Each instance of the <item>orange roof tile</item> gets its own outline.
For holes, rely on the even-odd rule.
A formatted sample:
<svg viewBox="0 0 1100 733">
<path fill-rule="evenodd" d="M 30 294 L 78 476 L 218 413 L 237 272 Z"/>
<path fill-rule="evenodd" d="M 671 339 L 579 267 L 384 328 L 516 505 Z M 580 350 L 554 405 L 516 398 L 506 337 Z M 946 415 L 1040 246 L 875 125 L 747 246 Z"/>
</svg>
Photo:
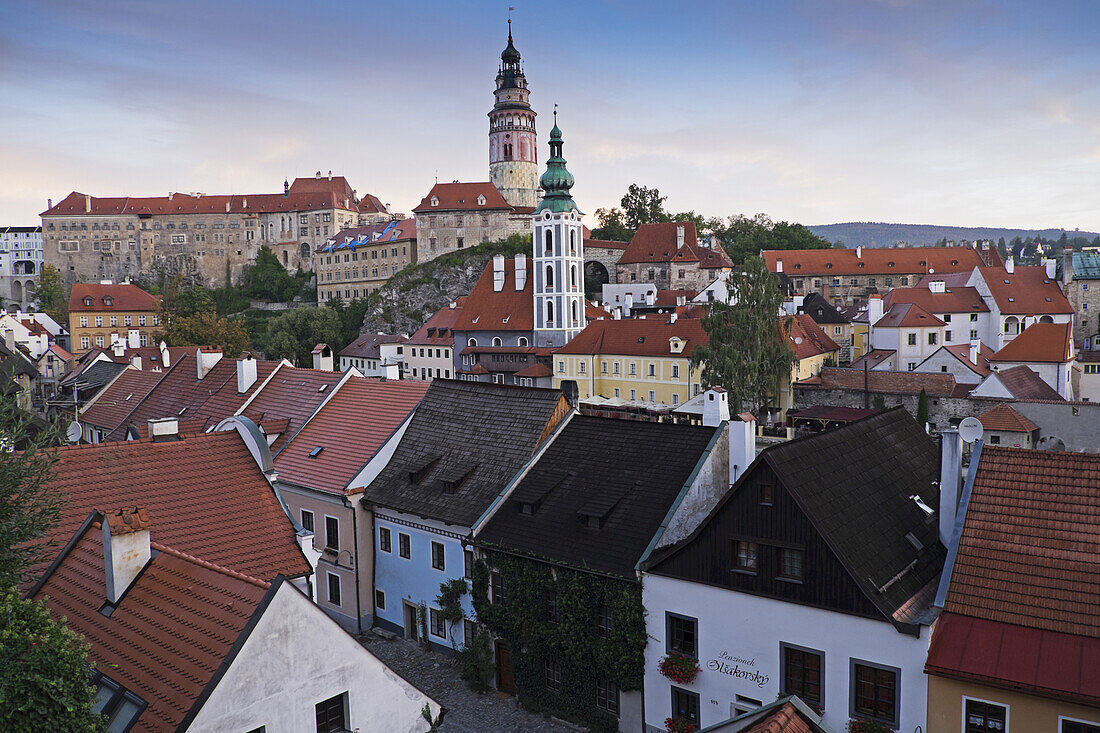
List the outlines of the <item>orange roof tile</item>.
<svg viewBox="0 0 1100 733">
<path fill-rule="evenodd" d="M 156 386 L 164 376 L 163 372 L 143 371 L 132 369 L 125 369 L 96 399 L 94 403 L 80 414 L 80 421 L 99 428 L 108 433 L 121 425 L 127 417 Z"/>
<path fill-rule="evenodd" d="M 667 316 L 654 317 L 618 320 L 610 319 L 592 321 L 571 341 L 555 352 L 559 354 L 649 356 L 680 356 L 685 359 L 689 357 L 696 346 L 708 343 L 708 338 L 701 325 L 701 321 L 696 319 L 680 319 L 671 324 Z M 675 337 L 685 340 L 682 353 L 678 355 L 671 352 L 669 340 Z"/>
<path fill-rule="evenodd" d="M 41 217 L 97 215 L 102 216 L 175 215 L 225 213 L 252 214 L 330 209 L 356 210 L 356 204 L 348 197 L 333 191 L 262 194 L 230 195 L 196 195 L 175 192 L 169 197 L 89 197 L 74 191 L 52 208 L 42 213 Z"/>
<path fill-rule="evenodd" d="M 1037 426 L 1006 403 L 1000 403 L 978 416 L 984 429 L 989 430 L 1012 432 L 1032 432 L 1038 429 Z"/>
<path fill-rule="evenodd" d="M 628 242 L 622 242 L 611 240 L 604 240 L 585 238 L 582 245 L 586 248 L 599 248 L 608 249 L 625 250 L 629 244 Z"/>
<path fill-rule="evenodd" d="M 539 378 L 552 376 L 552 370 L 544 364 L 540 363 L 535 363 L 514 373 L 514 377 L 522 377 Z"/>
<path fill-rule="evenodd" d="M 522 290 L 516 290 L 515 258 L 504 258 L 504 283 L 501 291 L 494 291 L 494 262 L 490 259 L 466 300 L 453 328 L 459 331 L 532 331 L 534 327 L 533 286 L 534 275 L 532 259 L 527 259 L 527 276 Z"/>
<path fill-rule="evenodd" d="M 329 371 L 288 367 L 284 365 L 262 387 L 244 409 L 244 414 L 255 422 L 289 419 L 285 432 L 271 446 L 272 453 L 276 453 L 283 447 L 329 395 L 329 391 L 344 377 L 343 373 Z"/>
<path fill-rule="evenodd" d="M 902 303 L 916 304 L 928 312 L 934 314 L 990 312 L 977 289 L 972 287 L 953 287 L 942 293 L 934 293 L 923 287 L 914 288 L 896 288 L 888 292 L 884 300 L 884 308 L 889 309 L 893 304 Z"/>
<path fill-rule="evenodd" d="M 1057 391 L 1049 385 L 1033 370 L 1026 365 L 1020 365 L 1008 369 L 1004 369 L 996 371 L 996 377 L 1016 400 L 1043 400 L 1064 401 Z"/>
<path fill-rule="evenodd" d="M 895 303 L 882 318 L 872 325 L 876 328 L 921 327 L 937 327 L 945 325 L 944 321 L 915 304 L 911 303 Z"/>
<path fill-rule="evenodd" d="M 819 375 L 796 383 L 796 387 L 814 389 L 830 389 L 860 391 L 864 390 L 864 380 L 866 375 L 868 391 L 875 393 L 898 394 L 918 394 L 923 387 L 928 396 L 948 397 L 955 391 L 955 378 L 950 374 L 888 371 L 860 370 L 832 367 L 824 367 Z"/>
<path fill-rule="evenodd" d="M 467 296 L 461 296 L 455 299 L 453 309 L 449 304 L 438 311 L 419 329 L 408 340 L 408 345 L 453 345 L 454 339 L 453 330 L 465 306 Z"/>
<path fill-rule="evenodd" d="M 702 268 L 733 268 L 733 262 L 723 250 L 703 247 L 698 244 L 697 232 L 695 222 L 668 222 L 645 224 L 638 228 L 619 260 L 619 264 L 678 262 L 699 262 Z M 684 247 L 678 247 L 678 232 L 682 227 L 684 234 Z"/>
<path fill-rule="evenodd" d="M 814 733 L 814 729 L 790 702 L 784 704 L 764 719 L 745 729 L 743 733 Z"/>
<path fill-rule="evenodd" d="M 978 351 L 978 359 L 977 364 L 970 361 L 970 344 L 962 344 L 940 347 L 945 349 L 970 369 L 981 376 L 986 376 L 990 373 L 991 369 L 989 362 L 994 354 L 993 350 L 981 342 Z"/>
<path fill-rule="evenodd" d="M 70 312 L 131 311 L 159 312 L 161 308 L 161 298 L 150 294 L 133 284 L 74 283 L 71 289 L 68 308 Z M 91 298 L 90 304 L 86 305 L 85 299 Z M 111 305 L 107 304 L 109 298 Z"/>
<path fill-rule="evenodd" d="M 454 182 L 452 183 L 437 183 L 413 210 L 416 213 L 429 213 L 433 211 L 451 211 L 512 209 L 492 182 Z M 478 203 L 478 196 L 484 196 L 485 200 L 484 206 Z M 439 204 L 432 207 L 431 201 L 434 196 Z"/>
<path fill-rule="evenodd" d="M 1074 311 L 1056 281 L 1047 277 L 1046 268 L 1039 266 L 1015 267 L 1013 273 L 1007 273 L 1003 267 L 981 267 L 979 271 L 1002 314 L 1025 315 L 1048 314 L 1072 314 Z"/>
<path fill-rule="evenodd" d="M 340 387 L 320 409 L 275 456 L 275 467 L 281 481 L 329 492 L 344 493 L 348 484 L 415 408 L 428 388 L 429 382 L 396 380 L 383 381 L 371 378 L 353 377 Z M 323 449 L 311 458 L 311 453 L 318 447 Z"/>
<path fill-rule="evenodd" d="M 783 273 L 793 277 L 819 275 L 827 276 L 860 275 L 923 274 L 933 270 L 937 273 L 968 272 L 984 264 L 979 254 L 974 249 L 963 247 L 948 248 L 934 247 L 894 248 L 861 248 L 861 256 L 853 249 L 774 250 L 762 252 L 768 268 L 773 272 L 777 272 L 777 261 L 783 261 Z"/>
<path fill-rule="evenodd" d="M 1043 323 L 1035 323 L 1023 331 L 991 357 L 990 361 L 999 362 L 1064 363 L 1074 360 L 1074 351 L 1071 324 Z"/>
<path fill-rule="evenodd" d="M 838 351 L 840 347 L 828 336 L 808 314 L 799 314 L 791 317 L 791 328 L 788 338 L 788 342 L 795 354 L 796 358 L 800 360 L 820 355 Z"/>
</svg>

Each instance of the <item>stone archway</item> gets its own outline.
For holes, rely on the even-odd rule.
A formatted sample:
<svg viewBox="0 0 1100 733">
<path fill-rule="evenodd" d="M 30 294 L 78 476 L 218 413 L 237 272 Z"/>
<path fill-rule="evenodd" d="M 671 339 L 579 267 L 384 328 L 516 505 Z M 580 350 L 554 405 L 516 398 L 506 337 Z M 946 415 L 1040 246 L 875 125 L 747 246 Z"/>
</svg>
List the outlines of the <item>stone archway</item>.
<svg viewBox="0 0 1100 733">
<path fill-rule="evenodd" d="M 11 285 L 12 299 L 16 304 L 22 304 L 23 298 L 23 286 L 21 282 L 17 280 L 13 280 Z"/>
<path fill-rule="evenodd" d="M 602 262 L 591 260 L 584 263 L 584 285 L 587 299 L 600 298 L 602 295 L 602 286 L 612 281 L 607 268 Z"/>
</svg>

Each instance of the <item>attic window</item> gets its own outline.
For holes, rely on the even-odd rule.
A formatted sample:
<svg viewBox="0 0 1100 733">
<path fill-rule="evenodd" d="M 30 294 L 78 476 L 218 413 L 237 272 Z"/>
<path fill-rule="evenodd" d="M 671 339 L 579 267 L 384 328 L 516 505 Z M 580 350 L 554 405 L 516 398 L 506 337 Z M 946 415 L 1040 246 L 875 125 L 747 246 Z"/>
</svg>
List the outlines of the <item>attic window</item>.
<svg viewBox="0 0 1100 733">
<path fill-rule="evenodd" d="M 431 471 L 439 459 L 437 457 L 429 460 L 415 469 L 409 471 L 409 477 L 410 483 L 417 484 L 421 483 Z"/>
<path fill-rule="evenodd" d="M 430 201 L 431 206 L 435 207 L 439 205 L 439 201 L 437 197 L 433 196 Z"/>
<path fill-rule="evenodd" d="M 637 339 L 637 343 L 639 343 L 640 344 L 645 342 L 645 336 L 639 336 Z"/>
<path fill-rule="evenodd" d="M 955 266 L 959 264 L 959 261 L 956 259 L 957 260 L 952 260 L 951 263 L 954 267 Z"/>
<path fill-rule="evenodd" d="M 327 384 L 323 384 L 316 390 L 320 393 L 322 393 L 331 385 Z"/>
<path fill-rule="evenodd" d="M 923 266 L 927 266 L 927 262 L 926 260 L 922 260 L 921 262 L 920 260 L 920 266 L 925 267 Z"/>
<path fill-rule="evenodd" d="M 323 446 L 317 446 L 312 449 L 308 455 L 311 458 L 315 458 L 320 455 L 324 448 Z"/>
<path fill-rule="evenodd" d="M 1009 297 L 1008 300 L 1008 302 L 1015 302 L 1014 299 L 1015 298 Z"/>
<path fill-rule="evenodd" d="M 889 267 L 893 267 L 895 266 L 895 262 L 893 261 L 889 261 L 888 264 Z"/>
<path fill-rule="evenodd" d="M 831 263 L 827 263 L 826 267 L 827 269 L 831 269 L 833 268 L 833 264 L 830 262 Z"/>
<path fill-rule="evenodd" d="M 859 263 L 859 268 L 864 268 L 866 263 L 862 262 Z"/>
<path fill-rule="evenodd" d="M 918 551 L 922 550 L 924 547 L 923 543 L 911 532 L 907 532 L 905 535 L 905 539 Z"/>
<path fill-rule="evenodd" d="M 186 407 L 182 407 L 177 414 L 177 416 L 182 416 L 184 413 L 188 408 Z"/>
<path fill-rule="evenodd" d="M 477 198 L 478 205 L 483 206 L 486 204 L 486 200 L 484 196 L 485 195 L 479 195 L 478 200 Z"/>
<path fill-rule="evenodd" d="M 133 397 L 134 393 L 129 393 L 127 397 L 126 396 L 125 401 L 128 401 Z"/>
<path fill-rule="evenodd" d="M 108 296 L 103 299 L 104 300 L 104 304 L 109 307 L 113 305 L 113 300 L 112 298 Z"/>
<path fill-rule="evenodd" d="M 794 267 L 794 269 L 801 269 L 801 265 L 800 263 L 796 263 Z"/>
<path fill-rule="evenodd" d="M 455 494 L 475 470 L 478 465 L 474 465 L 461 473 L 456 473 L 446 476 L 441 477 L 442 488 L 446 494 Z"/>
<path fill-rule="evenodd" d="M 93 299 L 90 297 L 85 297 L 83 300 L 84 305 L 89 307 L 93 305 Z"/>
<path fill-rule="evenodd" d="M 1052 302 L 1051 298 L 1050 297 L 1046 297 L 1045 300 L 1047 302 Z"/>
</svg>

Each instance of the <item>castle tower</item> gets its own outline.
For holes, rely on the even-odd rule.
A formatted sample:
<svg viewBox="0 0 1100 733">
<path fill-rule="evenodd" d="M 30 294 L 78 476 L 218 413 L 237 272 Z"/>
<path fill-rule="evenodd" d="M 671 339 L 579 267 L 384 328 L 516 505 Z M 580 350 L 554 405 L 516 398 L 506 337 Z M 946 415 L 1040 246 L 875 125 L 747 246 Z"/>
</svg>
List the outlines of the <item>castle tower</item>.
<svg viewBox="0 0 1100 733">
<path fill-rule="evenodd" d="M 586 326 L 585 309 L 583 236 L 582 215 L 569 192 L 575 180 L 566 168 L 562 153 L 562 134 L 556 123 L 555 111 L 555 124 L 550 134 L 550 156 L 540 182 L 544 195 L 533 215 L 533 275 L 535 347 L 562 346 L 573 338 Z"/>
<path fill-rule="evenodd" d="M 507 47 L 501 55 L 501 64 L 496 79 L 495 102 L 490 112 L 489 145 L 490 179 L 508 203 L 517 207 L 533 207 L 537 205 L 538 168 L 537 161 L 535 114 L 529 104 L 529 92 L 521 64 L 521 56 L 513 44 L 510 22 Z"/>
</svg>

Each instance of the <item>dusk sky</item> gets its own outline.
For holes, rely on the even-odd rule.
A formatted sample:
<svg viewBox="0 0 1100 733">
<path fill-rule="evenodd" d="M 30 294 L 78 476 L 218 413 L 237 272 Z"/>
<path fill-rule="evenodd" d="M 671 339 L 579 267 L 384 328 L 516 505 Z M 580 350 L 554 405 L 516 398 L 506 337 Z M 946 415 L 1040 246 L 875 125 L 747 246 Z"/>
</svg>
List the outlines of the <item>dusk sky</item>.
<svg viewBox="0 0 1100 733">
<path fill-rule="evenodd" d="M 863 220 L 974 226 L 1100 228 L 1100 2 L 832 1 L 782 2 L 511 2 L 515 43 L 522 55 L 539 126 L 540 161 L 545 159 L 554 102 L 558 104 L 575 199 L 586 214 L 615 204 L 631 182 L 660 188 L 670 210 L 692 209 L 706 215 L 766 212 L 774 218 L 813 224 Z M 281 191 L 282 180 L 329 170 L 407 213 L 436 180 L 488 181 L 487 118 L 500 53 L 506 43 L 508 2 L 135 2 L 2 0 L 0 12 L 0 224 L 35 225 L 48 197 L 57 201 L 73 190 L 98 196 L 165 195 L 170 191 L 253 193 Z"/>
</svg>

